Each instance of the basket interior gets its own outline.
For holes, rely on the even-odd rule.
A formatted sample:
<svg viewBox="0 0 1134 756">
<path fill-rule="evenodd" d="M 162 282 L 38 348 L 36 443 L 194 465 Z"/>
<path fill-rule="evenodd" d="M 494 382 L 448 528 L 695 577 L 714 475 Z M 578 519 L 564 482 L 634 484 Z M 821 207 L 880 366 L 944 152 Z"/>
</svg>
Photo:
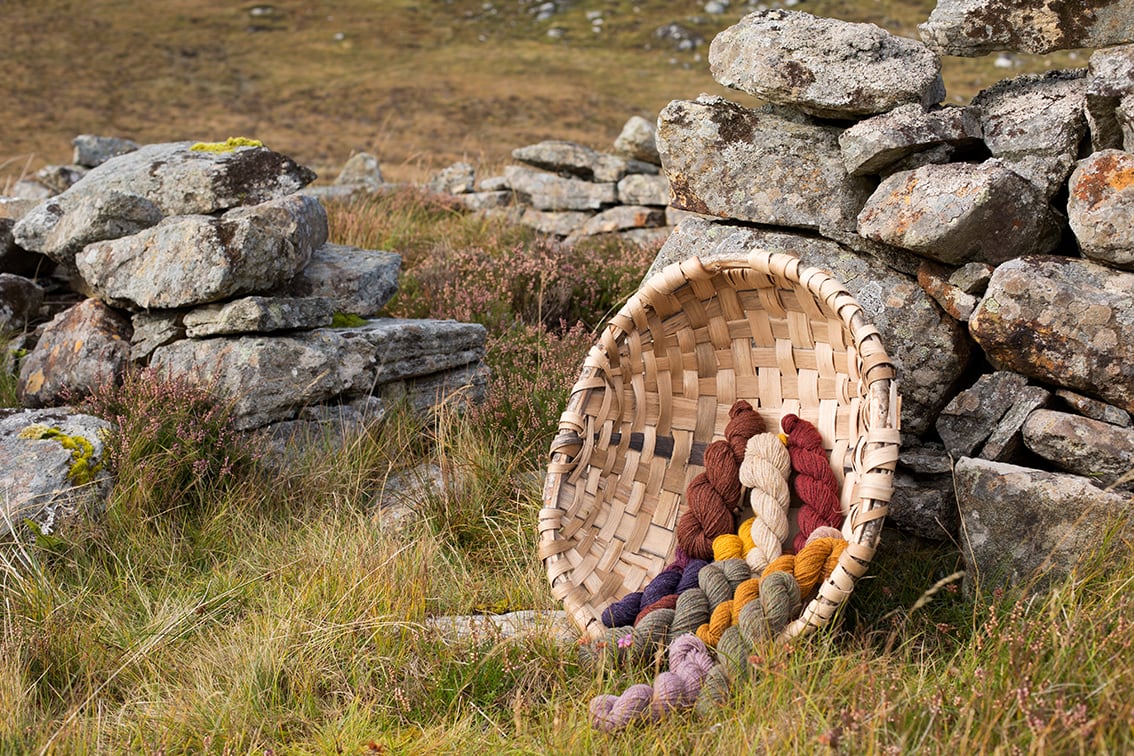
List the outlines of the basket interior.
<svg viewBox="0 0 1134 756">
<path fill-rule="evenodd" d="M 779 428 L 780 417 L 791 412 L 818 426 L 841 488 L 843 509 L 848 514 L 846 566 L 804 611 L 804 627 L 796 623 L 793 634 L 824 624 L 850 592 L 872 557 L 892 488 L 892 474 L 897 455 L 897 401 L 893 371 L 879 337 L 849 293 L 826 272 L 804 267 L 793 256 L 756 250 L 745 259 L 725 259 L 706 264 L 695 258 L 670 266 L 647 281 L 610 322 L 588 354 L 561 421 L 548 472 L 540 524 L 540 549 L 554 594 L 581 631 L 594 638 L 602 631 L 601 612 L 609 603 L 640 589 L 672 560 L 676 544 L 675 532 L 687 483 L 702 470 L 702 451 L 722 435 L 735 400 L 744 398 L 761 414 L 770 430 Z"/>
</svg>

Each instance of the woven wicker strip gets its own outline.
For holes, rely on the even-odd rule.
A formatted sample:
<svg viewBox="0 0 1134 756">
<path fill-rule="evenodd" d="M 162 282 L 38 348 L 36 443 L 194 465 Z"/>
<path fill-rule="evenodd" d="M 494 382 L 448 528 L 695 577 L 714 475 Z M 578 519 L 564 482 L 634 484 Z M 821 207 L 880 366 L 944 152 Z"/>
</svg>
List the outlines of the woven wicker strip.
<svg viewBox="0 0 1134 756">
<path fill-rule="evenodd" d="M 793 637 L 825 626 L 847 598 L 873 558 L 891 495 L 899 445 L 899 402 L 893 368 L 878 333 L 849 292 L 827 272 L 804 266 L 791 255 L 754 250 L 747 257 L 702 263 L 697 257 L 670 265 L 648 280 L 611 320 L 589 352 L 560 421 L 548 469 L 539 524 L 540 552 L 553 592 L 579 629 L 592 639 L 602 635 L 601 610 L 625 594 L 639 590 L 671 560 L 676 545 L 675 531 L 687 483 L 700 472 L 705 446 L 722 437 L 730 406 L 739 398 L 748 400 L 774 429 L 784 414 L 794 413 L 818 426 L 842 489 L 848 546 L 834 572 L 782 636 Z"/>
</svg>

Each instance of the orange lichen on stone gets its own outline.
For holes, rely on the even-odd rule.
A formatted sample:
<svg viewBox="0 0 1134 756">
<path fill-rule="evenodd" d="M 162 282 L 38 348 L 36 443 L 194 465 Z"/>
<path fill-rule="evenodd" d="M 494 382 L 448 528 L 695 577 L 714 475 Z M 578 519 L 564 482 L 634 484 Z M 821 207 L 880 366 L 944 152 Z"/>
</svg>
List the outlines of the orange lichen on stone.
<svg viewBox="0 0 1134 756">
<path fill-rule="evenodd" d="M 1134 162 L 1129 155 L 1114 153 L 1103 153 L 1095 156 L 1091 166 L 1092 170 L 1082 173 L 1072 187 L 1075 197 L 1093 208 L 1111 194 L 1122 191 L 1134 184 Z"/>
</svg>

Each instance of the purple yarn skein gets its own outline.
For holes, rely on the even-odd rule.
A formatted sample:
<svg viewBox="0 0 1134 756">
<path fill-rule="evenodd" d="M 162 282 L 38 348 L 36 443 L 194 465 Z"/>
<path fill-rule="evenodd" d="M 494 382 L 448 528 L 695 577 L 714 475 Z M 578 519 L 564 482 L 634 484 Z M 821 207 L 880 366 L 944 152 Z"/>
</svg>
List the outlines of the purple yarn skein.
<svg viewBox="0 0 1134 756">
<path fill-rule="evenodd" d="M 603 610 L 601 617 L 604 626 L 613 628 L 631 625 L 642 607 L 642 591 L 628 594 L 618 601 L 612 604 Z"/>
<path fill-rule="evenodd" d="M 680 594 L 689 589 L 698 587 L 698 574 L 701 569 L 709 563 L 705 560 L 695 559 L 690 559 L 682 574 L 681 579 L 677 584 L 673 592 Z"/>
</svg>

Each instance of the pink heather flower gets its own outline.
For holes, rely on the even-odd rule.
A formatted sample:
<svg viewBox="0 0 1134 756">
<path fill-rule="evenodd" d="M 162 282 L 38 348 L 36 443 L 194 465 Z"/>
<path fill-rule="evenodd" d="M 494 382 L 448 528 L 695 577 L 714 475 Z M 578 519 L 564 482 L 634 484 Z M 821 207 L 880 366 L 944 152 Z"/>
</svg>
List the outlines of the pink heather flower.
<svg viewBox="0 0 1134 756">
<path fill-rule="evenodd" d="M 628 648 L 633 645 L 633 638 L 632 634 L 627 634 L 617 639 L 618 648 L 623 649 Z"/>
</svg>

